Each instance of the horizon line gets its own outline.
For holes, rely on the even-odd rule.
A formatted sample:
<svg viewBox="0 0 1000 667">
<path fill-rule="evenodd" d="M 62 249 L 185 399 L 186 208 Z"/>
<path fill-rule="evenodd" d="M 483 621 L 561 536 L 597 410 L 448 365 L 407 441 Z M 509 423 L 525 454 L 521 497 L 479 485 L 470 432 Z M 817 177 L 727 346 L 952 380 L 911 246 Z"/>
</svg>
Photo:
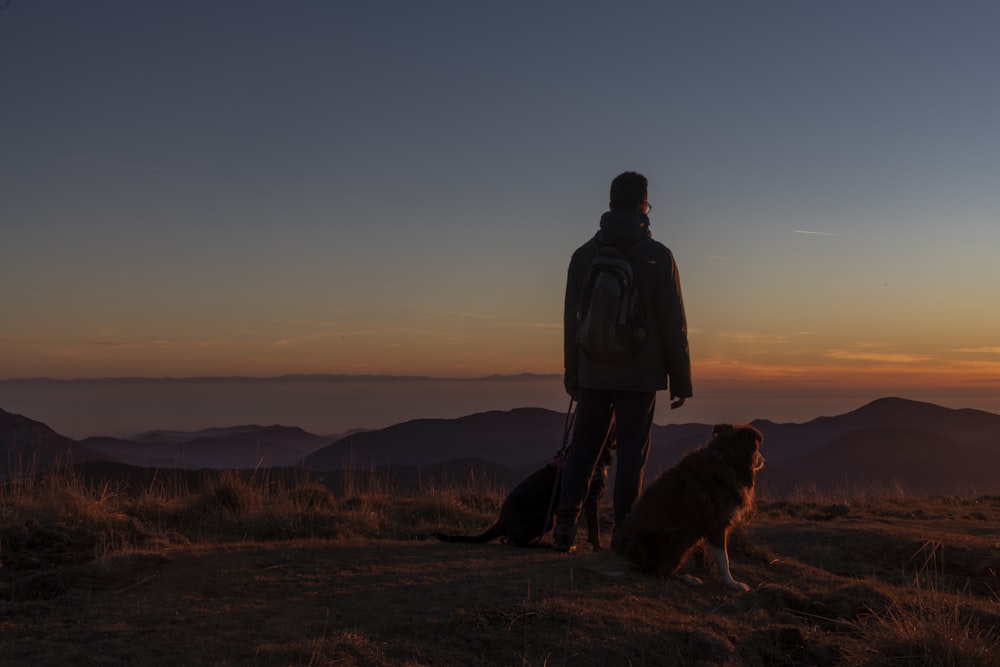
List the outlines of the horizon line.
<svg viewBox="0 0 1000 667">
<path fill-rule="evenodd" d="M 147 381 L 168 382 L 195 381 L 269 381 L 292 380 L 312 381 L 351 380 L 463 381 L 538 379 L 560 379 L 564 376 L 560 373 L 524 373 L 505 374 L 497 373 L 487 375 L 466 377 L 415 375 L 324 373 L 293 373 L 271 376 L 237 375 L 173 376 L 116 376 L 59 378 L 43 376 L 29 377 L 0 378 L 0 383 L 49 382 L 122 382 Z"/>
</svg>

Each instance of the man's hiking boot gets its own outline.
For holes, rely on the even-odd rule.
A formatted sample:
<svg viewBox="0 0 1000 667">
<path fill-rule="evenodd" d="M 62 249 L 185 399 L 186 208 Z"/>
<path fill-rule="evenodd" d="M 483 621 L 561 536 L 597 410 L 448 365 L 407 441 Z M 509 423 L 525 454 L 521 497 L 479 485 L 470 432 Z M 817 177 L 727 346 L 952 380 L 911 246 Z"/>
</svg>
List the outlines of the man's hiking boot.
<svg viewBox="0 0 1000 667">
<path fill-rule="evenodd" d="M 557 523 L 554 529 L 553 538 L 553 550 L 559 553 L 572 553 L 575 549 L 576 526 Z"/>
</svg>

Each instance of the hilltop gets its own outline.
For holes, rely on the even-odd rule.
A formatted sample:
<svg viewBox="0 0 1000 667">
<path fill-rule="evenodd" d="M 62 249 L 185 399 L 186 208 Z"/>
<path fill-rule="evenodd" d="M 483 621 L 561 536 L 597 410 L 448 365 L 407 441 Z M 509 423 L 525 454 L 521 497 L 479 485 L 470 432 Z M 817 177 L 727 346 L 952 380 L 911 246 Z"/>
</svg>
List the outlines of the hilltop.
<svg viewBox="0 0 1000 667">
<path fill-rule="evenodd" d="M 0 531 L 0 628 L 4 665 L 133 664 L 234 665 L 565 665 L 604 667 L 611 665 L 851 665 L 920 664 L 974 667 L 1000 665 L 998 596 L 1000 497 L 764 502 L 730 541 L 733 572 L 753 589 L 739 594 L 724 587 L 714 571 L 687 566 L 707 582 L 700 588 L 638 575 L 619 559 L 581 547 L 568 557 L 544 548 L 522 549 L 496 543 L 478 546 L 444 544 L 426 537 L 436 527 L 478 530 L 494 518 L 499 497 L 483 492 L 444 490 L 412 496 L 386 495 L 369 487 L 335 500 L 315 486 L 226 478 L 191 489 L 167 477 L 130 502 L 106 487 L 84 493 L 72 476 L 47 482 L 36 497 L 27 489 L 0 495 L 4 523 Z"/>
</svg>

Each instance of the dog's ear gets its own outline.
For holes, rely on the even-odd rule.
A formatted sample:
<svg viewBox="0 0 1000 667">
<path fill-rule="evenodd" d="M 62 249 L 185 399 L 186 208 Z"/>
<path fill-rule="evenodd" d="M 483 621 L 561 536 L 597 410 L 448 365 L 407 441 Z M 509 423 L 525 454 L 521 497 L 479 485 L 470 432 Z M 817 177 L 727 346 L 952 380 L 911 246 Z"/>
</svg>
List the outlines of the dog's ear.
<svg viewBox="0 0 1000 667">
<path fill-rule="evenodd" d="M 763 436 L 757 428 L 748 425 L 744 425 L 736 429 L 740 437 L 748 446 L 754 450 L 758 450 L 763 441 Z"/>
<path fill-rule="evenodd" d="M 732 424 L 723 423 L 725 424 L 718 424 L 713 427 L 712 437 L 716 438 L 732 434 L 736 429 Z"/>
</svg>

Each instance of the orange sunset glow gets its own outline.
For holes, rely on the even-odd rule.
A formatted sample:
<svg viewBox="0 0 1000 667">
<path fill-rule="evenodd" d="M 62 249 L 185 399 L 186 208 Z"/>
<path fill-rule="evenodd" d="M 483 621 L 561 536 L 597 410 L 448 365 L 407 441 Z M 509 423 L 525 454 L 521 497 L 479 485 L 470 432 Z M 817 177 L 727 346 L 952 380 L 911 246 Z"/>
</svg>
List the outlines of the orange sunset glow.
<svg viewBox="0 0 1000 667">
<path fill-rule="evenodd" d="M 698 401 L 771 401 L 766 414 L 782 416 L 788 397 L 821 401 L 833 393 L 857 402 L 883 395 L 916 395 L 992 409 L 1000 376 L 1000 315 L 991 306 L 1000 280 L 996 137 L 1000 100 L 990 67 L 997 50 L 986 21 L 943 9 L 899 17 L 888 5 L 857 18 L 858 6 L 733 8 L 717 15 L 698 5 L 647 7 L 640 13 L 651 34 L 618 39 L 621 48 L 593 49 L 614 31 L 601 11 L 537 8 L 529 20 L 514 11 L 468 7 L 444 17 L 399 5 L 386 17 L 373 9 L 321 6 L 277 11 L 247 10 L 238 19 L 196 8 L 122 6 L 102 17 L 74 4 L 51 14 L 17 1 L 0 15 L 0 83 L 13 94 L 3 110 L 0 219 L 0 380 L 138 377 L 271 377 L 306 374 L 454 377 L 561 373 L 562 300 L 570 251 L 595 233 L 613 175 L 632 168 L 648 176 L 652 235 L 672 250 L 679 266 L 690 331 L 695 396 L 683 418 L 699 417 Z"/>
</svg>

